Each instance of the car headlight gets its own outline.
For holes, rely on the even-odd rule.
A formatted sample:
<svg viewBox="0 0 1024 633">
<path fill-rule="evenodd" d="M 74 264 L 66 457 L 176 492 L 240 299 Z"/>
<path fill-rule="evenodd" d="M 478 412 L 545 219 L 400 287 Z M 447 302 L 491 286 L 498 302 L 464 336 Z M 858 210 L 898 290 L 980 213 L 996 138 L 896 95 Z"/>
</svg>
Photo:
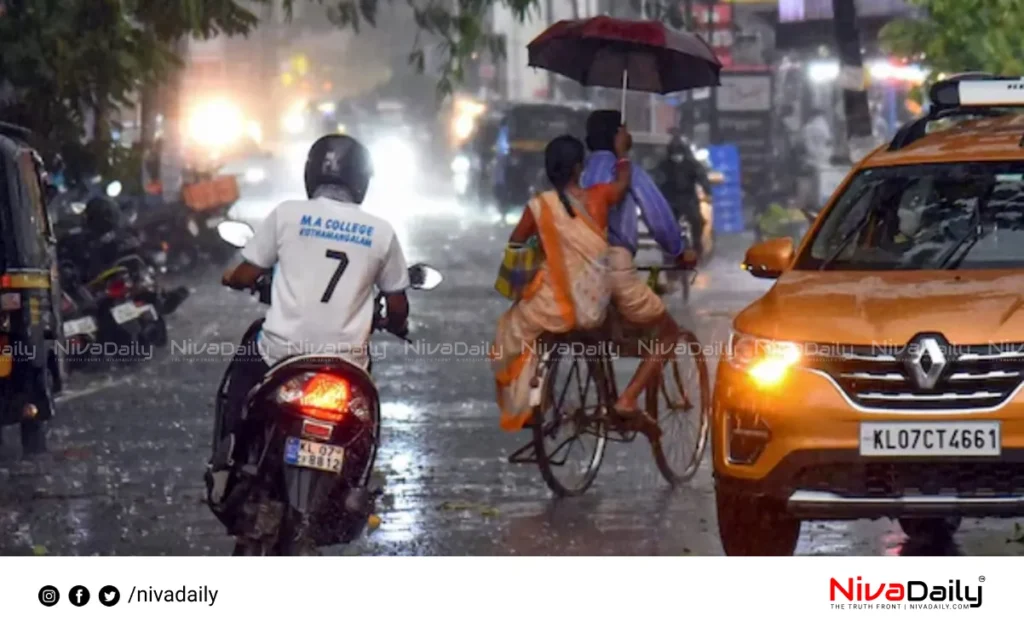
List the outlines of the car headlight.
<svg viewBox="0 0 1024 633">
<path fill-rule="evenodd" d="M 452 171 L 457 174 L 463 174 L 471 170 L 471 162 L 469 158 L 460 154 L 453 159 L 451 166 Z"/>
<path fill-rule="evenodd" d="M 246 126 L 241 110 L 235 105 L 225 100 L 215 100 L 203 104 L 193 111 L 188 120 L 188 132 L 191 140 L 201 146 L 208 148 L 222 148 L 235 142 L 242 137 Z"/>
<path fill-rule="evenodd" d="M 733 366 L 744 371 L 759 387 L 772 387 L 782 382 L 793 367 L 798 366 L 803 357 L 803 352 L 799 344 L 793 342 L 764 339 L 737 332 L 733 332 L 730 336 L 727 353 L 727 361 Z"/>
<path fill-rule="evenodd" d="M 266 180 L 267 175 L 265 169 L 258 167 L 253 167 L 246 170 L 244 177 L 246 182 L 250 184 L 257 184 Z"/>
</svg>

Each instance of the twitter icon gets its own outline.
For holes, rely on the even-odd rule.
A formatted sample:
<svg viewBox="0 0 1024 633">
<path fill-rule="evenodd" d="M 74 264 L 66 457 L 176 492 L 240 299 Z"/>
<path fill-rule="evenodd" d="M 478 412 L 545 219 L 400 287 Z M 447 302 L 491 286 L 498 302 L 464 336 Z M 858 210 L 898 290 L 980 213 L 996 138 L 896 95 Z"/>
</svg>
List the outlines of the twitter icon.
<svg viewBox="0 0 1024 633">
<path fill-rule="evenodd" d="M 111 585 L 103 587 L 99 593 L 99 602 L 105 606 L 110 607 L 114 606 L 119 602 L 120 596 L 119 590 L 115 587 Z"/>
</svg>

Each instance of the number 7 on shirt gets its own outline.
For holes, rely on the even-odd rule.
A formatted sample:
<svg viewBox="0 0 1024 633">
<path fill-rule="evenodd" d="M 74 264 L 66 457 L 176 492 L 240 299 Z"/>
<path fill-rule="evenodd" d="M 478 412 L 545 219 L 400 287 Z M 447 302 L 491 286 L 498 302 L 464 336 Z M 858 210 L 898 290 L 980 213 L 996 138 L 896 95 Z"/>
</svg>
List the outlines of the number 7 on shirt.
<svg viewBox="0 0 1024 633">
<path fill-rule="evenodd" d="M 348 255 L 344 252 L 332 250 L 327 250 L 325 254 L 326 258 L 337 260 L 338 264 L 333 274 L 321 299 L 321 303 L 328 303 L 332 296 L 341 277 L 349 264 Z"/>
</svg>

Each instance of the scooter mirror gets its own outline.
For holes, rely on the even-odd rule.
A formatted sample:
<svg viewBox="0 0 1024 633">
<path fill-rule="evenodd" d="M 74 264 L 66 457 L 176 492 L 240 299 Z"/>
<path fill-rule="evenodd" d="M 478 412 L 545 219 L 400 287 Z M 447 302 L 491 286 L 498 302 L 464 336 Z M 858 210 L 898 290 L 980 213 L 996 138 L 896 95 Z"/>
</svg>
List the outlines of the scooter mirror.
<svg viewBox="0 0 1024 633">
<path fill-rule="evenodd" d="M 106 193 L 108 197 L 114 198 L 118 197 L 121 193 L 123 189 L 122 184 L 116 180 L 109 183 L 106 188 Z"/>
<path fill-rule="evenodd" d="M 436 269 L 428 265 L 422 263 L 411 266 L 408 270 L 411 287 L 418 290 L 432 290 L 441 284 L 443 280 L 443 275 Z"/>
<path fill-rule="evenodd" d="M 253 229 L 247 223 L 230 220 L 226 220 L 217 225 L 217 230 L 221 238 L 226 242 L 238 248 L 243 248 L 255 234 Z"/>
</svg>

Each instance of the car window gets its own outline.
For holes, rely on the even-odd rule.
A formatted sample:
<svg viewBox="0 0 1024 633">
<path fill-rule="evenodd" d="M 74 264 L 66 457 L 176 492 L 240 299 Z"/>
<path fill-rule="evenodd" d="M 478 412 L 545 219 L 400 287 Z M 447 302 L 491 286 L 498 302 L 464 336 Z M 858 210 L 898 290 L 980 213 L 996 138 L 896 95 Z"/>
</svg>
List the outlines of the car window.
<svg viewBox="0 0 1024 633">
<path fill-rule="evenodd" d="M 833 268 L 847 270 L 905 270 L 955 267 L 974 268 L 1024 268 L 1024 162 L 978 163 L 950 163 L 866 170 L 855 176 L 825 217 L 796 264 L 796 269 Z"/>
</svg>

